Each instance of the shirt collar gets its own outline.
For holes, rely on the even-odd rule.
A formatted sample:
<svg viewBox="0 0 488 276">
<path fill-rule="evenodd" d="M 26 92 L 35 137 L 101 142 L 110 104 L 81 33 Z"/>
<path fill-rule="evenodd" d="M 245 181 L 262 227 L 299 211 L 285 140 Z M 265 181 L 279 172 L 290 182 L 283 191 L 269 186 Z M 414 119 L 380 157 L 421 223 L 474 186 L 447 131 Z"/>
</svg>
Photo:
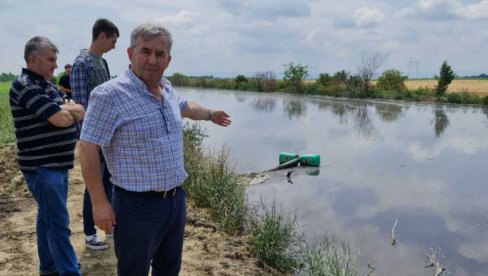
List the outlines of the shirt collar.
<svg viewBox="0 0 488 276">
<path fill-rule="evenodd" d="M 144 82 L 137 77 L 130 69 L 127 69 L 125 72 L 125 76 L 129 79 L 134 86 L 144 88 L 142 89 L 147 90 L 147 87 Z M 162 89 L 163 95 L 164 97 L 164 94 L 169 93 L 169 91 L 171 87 L 171 83 L 164 77 L 163 77 L 160 82 L 160 86 L 164 89 Z"/>
<path fill-rule="evenodd" d="M 43 76 L 40 75 L 26 68 L 22 68 L 22 74 L 26 74 L 32 79 L 38 82 L 46 82 L 46 81 Z"/>
</svg>

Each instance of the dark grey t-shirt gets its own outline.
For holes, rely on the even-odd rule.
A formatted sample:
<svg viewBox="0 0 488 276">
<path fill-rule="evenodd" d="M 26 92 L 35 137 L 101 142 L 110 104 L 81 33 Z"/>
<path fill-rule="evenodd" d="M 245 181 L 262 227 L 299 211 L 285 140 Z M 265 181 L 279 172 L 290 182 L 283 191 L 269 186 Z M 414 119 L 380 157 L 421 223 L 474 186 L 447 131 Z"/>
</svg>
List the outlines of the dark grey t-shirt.
<svg viewBox="0 0 488 276">
<path fill-rule="evenodd" d="M 95 87 L 105 82 L 106 81 L 110 80 L 110 76 L 108 74 L 107 70 L 101 57 L 99 57 L 91 54 L 89 55 L 93 58 L 95 73 L 94 71 L 92 82 L 90 86 L 94 88 Z"/>
</svg>

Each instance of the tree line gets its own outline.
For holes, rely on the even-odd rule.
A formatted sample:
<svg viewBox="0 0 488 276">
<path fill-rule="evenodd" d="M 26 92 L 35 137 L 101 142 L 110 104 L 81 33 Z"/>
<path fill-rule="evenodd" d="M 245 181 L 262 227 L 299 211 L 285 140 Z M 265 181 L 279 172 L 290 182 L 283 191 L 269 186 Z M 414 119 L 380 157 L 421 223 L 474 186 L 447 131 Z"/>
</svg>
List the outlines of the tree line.
<svg viewBox="0 0 488 276">
<path fill-rule="evenodd" d="M 456 76 L 450 65 L 445 61 L 440 65 L 439 74 L 435 76 L 438 84 L 433 88 L 422 87 L 412 90 L 407 89 L 405 82 L 408 78 L 395 69 L 387 69 L 373 82 L 373 77 L 378 69 L 382 66 L 388 56 L 384 54 L 377 53 L 363 55 L 355 74 L 344 70 L 338 71 L 334 74 L 320 73 L 316 80 L 308 80 L 309 72 L 307 66 L 291 62 L 284 65 L 283 78 L 278 80 L 275 73 L 270 71 L 262 72 L 256 72 L 253 76 L 247 77 L 243 75 L 238 75 L 232 79 L 215 78 L 211 76 L 195 77 L 176 73 L 168 77 L 175 86 L 182 86 L 236 90 L 242 90 L 262 92 L 278 92 L 339 97 L 385 99 L 432 102 L 444 102 L 464 104 L 479 104 L 488 105 L 488 97 L 480 97 L 467 92 L 455 93 L 446 93 L 449 85 Z"/>
<path fill-rule="evenodd" d="M 0 82 L 5 82 L 12 81 L 16 78 L 16 74 L 15 76 L 14 74 L 9 72 L 10 73 L 1 73 L 0 76 Z"/>
</svg>

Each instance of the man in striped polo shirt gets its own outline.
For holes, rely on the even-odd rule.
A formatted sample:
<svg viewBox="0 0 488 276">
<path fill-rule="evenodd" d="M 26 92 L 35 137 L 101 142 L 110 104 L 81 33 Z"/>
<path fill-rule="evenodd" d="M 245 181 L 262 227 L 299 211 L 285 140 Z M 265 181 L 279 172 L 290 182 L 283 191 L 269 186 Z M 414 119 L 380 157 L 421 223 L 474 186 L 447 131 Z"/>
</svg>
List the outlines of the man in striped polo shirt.
<svg viewBox="0 0 488 276">
<path fill-rule="evenodd" d="M 16 133 L 18 153 L 18 163 L 23 174 L 28 187 L 38 205 L 38 210 L 36 227 L 40 275 L 80 275 L 79 269 L 75 252 L 70 242 L 69 216 L 66 203 L 68 190 L 68 169 L 73 168 L 74 152 L 77 139 L 77 132 L 75 122 L 84 118 L 84 107 L 67 99 L 63 101 L 63 95 L 54 84 L 48 81 L 52 78 L 56 65 L 58 49 L 48 38 L 35 36 L 25 44 L 24 57 L 27 66 L 13 83 L 9 92 L 9 99 Z"/>
</svg>

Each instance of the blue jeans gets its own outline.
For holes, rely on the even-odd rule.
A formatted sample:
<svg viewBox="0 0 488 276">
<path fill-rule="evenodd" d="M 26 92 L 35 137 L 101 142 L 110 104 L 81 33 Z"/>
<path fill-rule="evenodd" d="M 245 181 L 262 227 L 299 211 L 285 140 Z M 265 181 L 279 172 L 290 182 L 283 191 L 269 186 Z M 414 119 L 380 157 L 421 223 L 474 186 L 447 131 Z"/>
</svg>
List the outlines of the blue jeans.
<svg viewBox="0 0 488 276">
<path fill-rule="evenodd" d="M 38 208 L 36 227 L 37 241 L 41 275 L 57 272 L 60 275 L 81 275 L 79 271 L 76 255 L 70 241 L 69 216 L 67 206 L 68 184 L 68 170 L 57 170 L 41 167 L 37 167 L 35 172 L 23 173 L 25 180 L 30 191 L 37 202 Z"/>
<path fill-rule="evenodd" d="M 151 266 L 153 276 L 159 276 L 178 275 L 181 267 L 181 263 L 186 212 L 185 193 L 183 189 L 179 188 L 174 196 L 169 198 L 164 198 L 158 195 L 144 193 L 130 192 L 114 187 L 113 205 L 116 221 L 114 232 L 114 246 L 117 259 L 117 272 L 119 276 L 148 275 Z"/>
<path fill-rule="evenodd" d="M 83 213 L 82 211 L 83 218 L 83 222 L 84 232 L 86 236 L 88 236 L 96 234 L 95 224 L 93 218 L 92 210 L 92 206 L 88 190 L 85 188 L 84 196 L 83 201 Z M 106 194 L 109 201 L 111 203 L 113 185 L 110 179 L 111 175 L 107 168 L 105 160 L 101 158 L 101 170 L 103 183 Z"/>
</svg>

